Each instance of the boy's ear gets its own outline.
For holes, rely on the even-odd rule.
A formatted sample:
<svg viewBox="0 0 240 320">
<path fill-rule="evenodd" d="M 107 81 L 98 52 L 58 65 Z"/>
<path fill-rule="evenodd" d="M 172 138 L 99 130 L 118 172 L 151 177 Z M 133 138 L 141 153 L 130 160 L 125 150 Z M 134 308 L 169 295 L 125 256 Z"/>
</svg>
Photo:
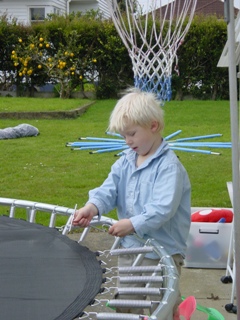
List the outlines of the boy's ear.
<svg viewBox="0 0 240 320">
<path fill-rule="evenodd" d="M 153 120 L 151 124 L 151 128 L 152 132 L 157 132 L 159 129 L 159 123 L 157 121 Z"/>
</svg>

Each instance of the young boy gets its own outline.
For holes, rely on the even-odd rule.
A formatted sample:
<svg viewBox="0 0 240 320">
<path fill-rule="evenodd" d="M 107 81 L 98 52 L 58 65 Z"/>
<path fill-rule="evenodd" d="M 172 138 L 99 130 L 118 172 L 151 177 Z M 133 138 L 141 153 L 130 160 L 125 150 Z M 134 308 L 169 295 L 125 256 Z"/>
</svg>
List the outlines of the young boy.
<svg viewBox="0 0 240 320">
<path fill-rule="evenodd" d="M 189 178 L 186 171 L 175 154 L 164 140 L 161 134 L 164 127 L 163 114 L 160 104 L 153 93 L 143 92 L 135 88 L 128 92 L 117 103 L 110 117 L 109 132 L 117 132 L 121 134 L 130 148 L 114 163 L 108 176 L 101 186 L 89 192 L 89 199 L 84 207 L 76 211 L 73 224 L 77 226 L 87 227 L 94 216 L 109 213 L 112 209 L 117 208 L 119 221 L 109 228 L 110 235 L 121 237 L 121 246 L 125 248 L 141 246 L 138 240 L 131 234 L 135 233 L 142 239 L 154 238 L 173 257 L 180 275 L 186 248 L 186 243 L 189 232 L 191 218 L 190 201 L 191 194 Z M 120 265 L 132 264 L 127 257 L 121 256 L 119 260 Z M 146 256 L 151 262 L 156 258 L 152 253 Z M 136 310 L 121 311 L 136 313 Z"/>
</svg>

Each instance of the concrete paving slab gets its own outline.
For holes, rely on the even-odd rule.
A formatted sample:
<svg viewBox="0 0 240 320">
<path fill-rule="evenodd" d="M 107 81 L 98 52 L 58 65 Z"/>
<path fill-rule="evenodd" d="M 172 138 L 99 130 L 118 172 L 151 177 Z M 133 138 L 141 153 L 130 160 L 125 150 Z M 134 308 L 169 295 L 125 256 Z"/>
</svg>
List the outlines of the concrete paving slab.
<svg viewBox="0 0 240 320">
<path fill-rule="evenodd" d="M 220 279 L 225 275 L 226 270 L 222 269 L 208 269 L 186 268 L 182 268 L 182 275 L 180 281 L 180 286 L 182 295 L 186 297 L 192 295 L 196 298 L 198 304 L 208 308 L 212 308 L 216 309 L 224 316 L 226 320 L 236 320 L 238 315 L 229 313 L 225 309 L 226 304 L 230 303 L 232 287 L 231 284 L 223 284 Z M 196 311 L 190 320 L 200 320 L 207 319 L 207 315 L 200 311 Z"/>
</svg>

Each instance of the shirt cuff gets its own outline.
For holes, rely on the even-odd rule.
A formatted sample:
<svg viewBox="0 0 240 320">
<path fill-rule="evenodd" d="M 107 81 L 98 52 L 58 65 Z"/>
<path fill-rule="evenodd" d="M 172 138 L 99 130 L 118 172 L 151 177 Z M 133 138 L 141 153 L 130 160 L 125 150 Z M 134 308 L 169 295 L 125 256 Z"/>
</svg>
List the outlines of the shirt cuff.
<svg viewBox="0 0 240 320">
<path fill-rule="evenodd" d="M 143 238 L 144 236 L 147 232 L 145 219 L 143 215 L 139 215 L 137 216 L 131 217 L 130 220 L 133 226 L 135 231 L 140 238 Z"/>
<path fill-rule="evenodd" d="M 104 214 L 105 213 L 105 209 L 103 204 L 97 199 L 95 198 L 91 198 L 93 199 L 88 200 L 86 204 L 89 204 L 90 203 L 96 206 L 98 210 L 98 216 L 101 217 L 103 213 Z"/>
</svg>

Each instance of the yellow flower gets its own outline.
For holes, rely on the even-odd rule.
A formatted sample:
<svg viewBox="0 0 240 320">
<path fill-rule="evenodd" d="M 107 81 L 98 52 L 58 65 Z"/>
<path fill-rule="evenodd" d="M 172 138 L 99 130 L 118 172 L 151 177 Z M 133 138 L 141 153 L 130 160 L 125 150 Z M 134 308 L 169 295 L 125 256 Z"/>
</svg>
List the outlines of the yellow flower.
<svg viewBox="0 0 240 320">
<path fill-rule="evenodd" d="M 21 43 L 22 43 L 22 39 L 20 37 L 18 41 Z"/>
<path fill-rule="evenodd" d="M 44 40 L 41 36 L 39 40 L 41 42 L 43 42 Z"/>
<path fill-rule="evenodd" d="M 38 67 L 38 69 L 41 69 L 42 67 L 43 66 L 39 64 Z"/>
</svg>

